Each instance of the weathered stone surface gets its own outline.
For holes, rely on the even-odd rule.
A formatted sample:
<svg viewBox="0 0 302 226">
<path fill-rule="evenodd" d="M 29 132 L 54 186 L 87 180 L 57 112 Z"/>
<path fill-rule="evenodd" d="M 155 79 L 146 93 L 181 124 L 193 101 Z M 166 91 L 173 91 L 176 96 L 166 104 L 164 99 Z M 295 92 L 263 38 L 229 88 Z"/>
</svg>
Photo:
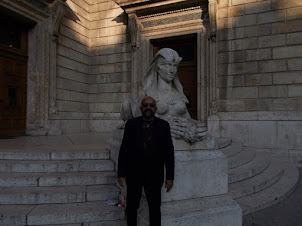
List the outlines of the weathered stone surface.
<svg viewBox="0 0 302 226">
<path fill-rule="evenodd" d="M 302 72 L 283 72 L 279 73 L 273 73 L 273 84 L 289 84 L 302 83 Z"/>
<path fill-rule="evenodd" d="M 273 59 L 279 59 L 283 58 L 285 59 L 287 58 L 302 57 L 302 45 L 296 45 L 294 46 L 290 46 L 275 48 L 273 50 Z"/>
<path fill-rule="evenodd" d="M 256 87 L 234 87 L 232 90 L 232 98 L 238 99 L 245 98 L 257 98 L 258 96 L 258 88 Z"/>
<path fill-rule="evenodd" d="M 270 23 L 282 21 L 285 21 L 285 17 L 286 11 L 284 10 L 278 10 L 280 11 L 275 11 L 263 13 L 259 14 L 258 19 L 258 23 L 261 24 L 266 23 Z"/>
<path fill-rule="evenodd" d="M 259 64 L 259 72 L 279 72 L 286 71 L 287 67 L 286 60 L 271 60 L 267 61 L 260 61 Z"/>
<path fill-rule="evenodd" d="M 279 86 L 261 87 L 259 87 L 259 97 L 263 98 L 274 97 L 287 97 L 288 93 L 288 87 L 286 86 L 281 86 L 281 85 Z"/>
<path fill-rule="evenodd" d="M 246 4 L 245 5 L 245 14 L 251 14 L 256 13 L 265 12 L 270 10 L 270 1 L 260 1 L 262 2 L 257 2 Z"/>
<path fill-rule="evenodd" d="M 267 85 L 272 85 L 272 74 L 270 73 L 266 74 L 255 74 L 245 75 L 245 82 L 246 86 L 250 86 Z"/>
<path fill-rule="evenodd" d="M 295 59 L 290 59 L 286 62 L 288 62 L 288 69 L 290 70 L 294 70 L 294 71 L 298 70 L 302 70 L 302 66 L 301 62 L 302 58 L 293 58 Z"/>
<path fill-rule="evenodd" d="M 296 44 L 302 44 L 301 35 L 302 37 L 302 32 L 299 32 L 295 33 L 291 33 L 287 34 L 287 44 L 291 45 Z"/>
<path fill-rule="evenodd" d="M 279 35 L 275 35 L 269 36 L 259 37 L 259 47 L 262 48 L 269 47 L 280 46 L 284 46 L 286 43 L 286 39 L 285 34 L 281 34 Z"/>
</svg>

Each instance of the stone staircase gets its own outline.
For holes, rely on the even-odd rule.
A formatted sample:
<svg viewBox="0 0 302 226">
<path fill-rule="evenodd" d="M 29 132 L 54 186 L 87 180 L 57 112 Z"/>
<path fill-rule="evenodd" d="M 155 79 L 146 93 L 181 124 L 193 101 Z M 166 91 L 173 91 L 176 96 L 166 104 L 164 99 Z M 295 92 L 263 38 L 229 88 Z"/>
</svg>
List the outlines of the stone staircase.
<svg viewBox="0 0 302 226">
<path fill-rule="evenodd" d="M 298 169 L 284 157 L 276 155 L 270 153 L 258 152 L 252 147 L 243 147 L 241 143 L 233 142 L 227 139 L 220 139 L 219 143 L 224 144 L 218 148 L 228 157 L 229 187 L 229 191 L 234 199 L 239 203 L 243 211 L 243 215 L 245 215 L 260 210 L 275 204 L 285 198 L 293 192 L 298 182 L 299 176 Z"/>
<path fill-rule="evenodd" d="M 13 145 L 4 146 L 0 144 L 0 225 L 106 225 L 111 226 L 126 225 L 125 221 L 124 208 L 106 205 L 105 200 L 117 200 L 120 191 L 116 184 L 115 164 L 111 159 L 116 160 L 121 139 L 123 133 L 119 132 L 114 139 L 106 139 L 97 145 L 86 143 L 87 144 L 66 145 L 48 146 L 38 145 L 39 140 L 34 147 L 22 146 L 12 148 Z M 227 156 L 229 167 L 229 191 L 233 197 L 241 206 L 245 215 L 272 205 L 287 197 L 295 188 L 299 177 L 297 168 L 283 158 L 268 153 L 258 152 L 253 147 L 243 147 L 241 143 L 233 142 L 229 139 L 217 139 L 218 148 Z M 105 144 L 109 140 L 107 148 Z"/>
<path fill-rule="evenodd" d="M 116 182 L 116 173 L 114 169 L 114 163 L 109 158 L 109 152 L 104 148 L 100 150 L 100 146 L 74 145 L 72 146 L 61 146 L 55 149 L 48 147 L 18 148 L 19 149 L 0 148 L 0 225 L 112 225 L 125 225 L 124 216 L 124 208 L 105 204 L 105 199 L 117 200 L 120 192 L 119 188 L 115 186 Z"/>
</svg>

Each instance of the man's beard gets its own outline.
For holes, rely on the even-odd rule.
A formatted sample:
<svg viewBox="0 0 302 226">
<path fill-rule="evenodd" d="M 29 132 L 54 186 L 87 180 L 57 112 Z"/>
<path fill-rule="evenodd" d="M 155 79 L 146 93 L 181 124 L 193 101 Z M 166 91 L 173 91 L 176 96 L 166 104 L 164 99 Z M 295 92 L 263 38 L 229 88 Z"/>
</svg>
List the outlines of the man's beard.
<svg viewBox="0 0 302 226">
<path fill-rule="evenodd" d="M 142 115 L 147 119 L 149 119 L 153 118 L 154 114 L 152 110 L 148 109 L 146 109 L 146 110 L 142 112 Z"/>
</svg>

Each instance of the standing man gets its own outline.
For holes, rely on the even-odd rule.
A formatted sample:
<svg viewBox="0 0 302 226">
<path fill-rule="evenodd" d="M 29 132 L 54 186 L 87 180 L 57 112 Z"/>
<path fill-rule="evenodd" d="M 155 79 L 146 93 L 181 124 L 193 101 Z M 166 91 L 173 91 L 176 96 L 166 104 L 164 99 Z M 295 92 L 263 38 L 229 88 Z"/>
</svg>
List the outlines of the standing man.
<svg viewBox="0 0 302 226">
<path fill-rule="evenodd" d="M 120 149 L 118 161 L 118 179 L 119 183 L 123 188 L 127 183 L 127 204 L 126 213 L 128 226 L 137 226 L 137 208 L 138 210 L 143 187 L 144 189 L 149 207 L 150 226 L 161 226 L 161 214 L 160 210 L 161 200 L 161 190 L 164 180 L 164 168 L 166 173 L 165 187 L 168 193 L 173 186 L 174 174 L 174 149 L 171 137 L 169 123 L 161 119 L 154 116 L 157 109 L 155 99 L 149 96 L 145 96 L 142 101 L 140 109 L 142 113 L 142 116 L 127 120 L 125 127 L 124 135 Z"/>
</svg>

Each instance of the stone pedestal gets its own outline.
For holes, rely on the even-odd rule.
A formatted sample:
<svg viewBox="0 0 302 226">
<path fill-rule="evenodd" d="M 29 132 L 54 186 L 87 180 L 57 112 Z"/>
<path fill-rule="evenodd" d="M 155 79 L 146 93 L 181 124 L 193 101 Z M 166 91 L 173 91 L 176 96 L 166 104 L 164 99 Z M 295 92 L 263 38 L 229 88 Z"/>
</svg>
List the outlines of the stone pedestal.
<svg viewBox="0 0 302 226">
<path fill-rule="evenodd" d="M 213 149 L 198 150 L 190 148 L 189 144 L 183 141 L 177 140 L 173 140 L 175 147 L 175 176 L 174 185 L 171 191 L 167 194 L 163 185 L 162 192 L 162 226 L 189 225 L 213 225 L 240 226 L 242 223 L 242 212 L 240 207 L 231 197 L 228 193 L 228 173 L 227 158 L 218 150 L 213 150 L 214 144 L 210 138 L 192 146 L 209 147 Z M 145 197 L 143 197 L 138 218 L 139 225 L 149 225 L 148 206 Z M 187 148 L 184 150 L 179 150 L 179 144 L 183 142 L 182 146 Z"/>
<path fill-rule="evenodd" d="M 228 193 L 228 170 L 227 159 L 219 150 L 215 150 L 215 141 L 214 137 L 208 137 L 201 142 L 190 144 L 182 140 L 175 140 L 173 137 L 173 142 L 175 150 L 175 176 L 174 185 L 169 193 L 166 192 L 163 185 L 162 192 L 162 204 L 161 208 L 162 216 L 162 226 L 177 226 L 181 225 L 196 226 L 242 226 L 242 211 L 240 207 L 231 197 Z M 113 137 L 109 142 L 108 148 L 111 153 L 111 158 L 117 163 L 118 152 L 123 134 L 123 130 L 119 130 L 114 133 Z M 140 207 L 138 211 L 138 226 L 149 225 L 148 203 L 143 195 Z"/>
</svg>

